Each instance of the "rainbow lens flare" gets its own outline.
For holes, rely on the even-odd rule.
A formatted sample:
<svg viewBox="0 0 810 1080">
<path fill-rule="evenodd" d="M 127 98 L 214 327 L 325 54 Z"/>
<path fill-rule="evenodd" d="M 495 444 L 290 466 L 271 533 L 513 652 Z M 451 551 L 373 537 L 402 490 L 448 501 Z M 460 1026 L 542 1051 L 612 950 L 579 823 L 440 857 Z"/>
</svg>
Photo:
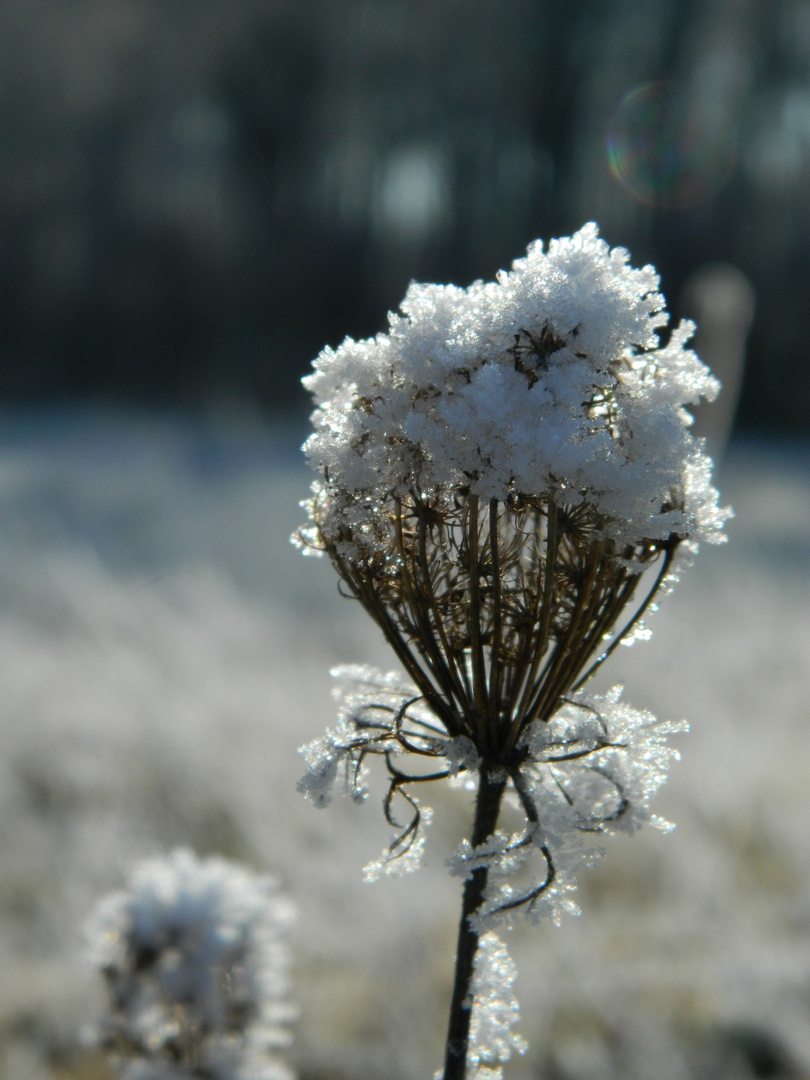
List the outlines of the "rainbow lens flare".
<svg viewBox="0 0 810 1080">
<path fill-rule="evenodd" d="M 668 83 L 654 82 L 636 87 L 623 98 L 615 112 L 608 131 L 608 156 L 611 172 L 633 197 L 648 206 L 672 209 L 682 209 L 708 202 L 730 178 L 736 159 L 736 134 L 728 118 L 711 103 L 676 96 Z"/>
</svg>

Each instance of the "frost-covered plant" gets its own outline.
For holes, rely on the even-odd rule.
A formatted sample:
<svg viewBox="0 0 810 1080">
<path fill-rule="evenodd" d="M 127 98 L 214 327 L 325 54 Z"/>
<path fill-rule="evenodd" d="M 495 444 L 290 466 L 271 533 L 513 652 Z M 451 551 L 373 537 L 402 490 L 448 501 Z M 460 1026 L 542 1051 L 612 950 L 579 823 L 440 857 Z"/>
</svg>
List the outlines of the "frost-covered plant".
<svg viewBox="0 0 810 1080">
<path fill-rule="evenodd" d="M 286 1000 L 288 960 L 285 939 L 294 914 L 291 902 L 279 894 L 275 880 L 219 858 L 200 859 L 188 849 L 179 849 L 166 856 L 144 860 L 132 867 L 125 889 L 102 897 L 86 926 L 91 958 L 105 979 L 109 1008 L 94 1034 L 99 1044 L 114 1054 L 125 1080 L 289 1080 L 293 1075 L 276 1053 L 290 1042 L 286 1025 L 296 1014 Z"/>
<path fill-rule="evenodd" d="M 534 919 L 572 909 L 577 870 L 594 858 L 582 834 L 629 830 L 654 819 L 648 804 L 675 755 L 665 740 L 676 729 L 622 703 L 619 689 L 594 696 L 584 686 L 619 644 L 646 635 L 642 621 L 700 541 L 720 542 L 726 512 L 719 509 L 703 447 L 691 434 L 687 405 L 714 398 L 720 386 L 686 344 L 695 327 L 683 322 L 662 344 L 658 332 L 668 320 L 654 268 L 632 269 L 624 249 L 610 250 L 593 224 L 545 249 L 539 241 L 494 283 L 458 287 L 412 284 L 386 335 L 325 350 L 304 382 L 318 401 L 305 454 L 318 475 L 308 507 L 309 523 L 293 538 L 307 553 L 327 553 L 349 592 L 374 618 L 405 669 L 408 680 L 362 668 L 338 670 L 339 726 L 304 749 L 309 767 L 299 788 L 322 807 L 341 770 L 354 797 L 363 798 L 363 764 L 370 754 L 384 757 L 390 779 L 384 815 L 397 832 L 389 849 L 367 874 L 407 870 L 418 863 L 429 814 L 412 792 L 417 784 L 477 773 L 477 801 L 472 835 L 449 864 L 465 883 L 444 1079 L 462 1080 L 468 1055 L 475 953 L 481 936 L 518 908 Z M 506 792 L 523 817 L 523 827 L 510 836 L 497 826 Z"/>
</svg>

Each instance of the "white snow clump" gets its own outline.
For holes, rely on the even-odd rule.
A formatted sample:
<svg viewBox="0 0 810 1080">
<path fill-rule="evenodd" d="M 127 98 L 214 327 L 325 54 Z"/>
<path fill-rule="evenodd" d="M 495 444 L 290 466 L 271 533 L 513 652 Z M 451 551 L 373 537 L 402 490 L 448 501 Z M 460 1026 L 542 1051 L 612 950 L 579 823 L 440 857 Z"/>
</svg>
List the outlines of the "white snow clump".
<svg viewBox="0 0 810 1080">
<path fill-rule="evenodd" d="M 684 406 L 715 398 L 720 386 L 687 344 L 695 325 L 683 321 L 662 345 L 658 332 L 669 320 L 654 267 L 631 268 L 624 248 L 610 249 L 592 222 L 569 238 L 531 244 L 527 255 L 490 283 L 476 282 L 468 288 L 411 283 L 398 315 L 389 314 L 390 332 L 359 342 L 347 338 L 337 350 L 324 349 L 304 383 L 315 397 L 314 430 L 304 447 L 318 478 L 308 508 L 315 527 L 301 530 L 297 542 L 316 550 L 328 540 L 342 558 L 362 558 L 382 548 L 388 526 L 383 509 L 391 499 L 406 499 L 411 492 L 437 502 L 466 491 L 486 500 L 528 495 L 574 504 L 586 501 L 605 521 L 605 534 L 628 545 L 677 536 L 718 542 L 725 516 L 710 481 L 711 463 L 689 430 L 692 419 Z"/>
</svg>

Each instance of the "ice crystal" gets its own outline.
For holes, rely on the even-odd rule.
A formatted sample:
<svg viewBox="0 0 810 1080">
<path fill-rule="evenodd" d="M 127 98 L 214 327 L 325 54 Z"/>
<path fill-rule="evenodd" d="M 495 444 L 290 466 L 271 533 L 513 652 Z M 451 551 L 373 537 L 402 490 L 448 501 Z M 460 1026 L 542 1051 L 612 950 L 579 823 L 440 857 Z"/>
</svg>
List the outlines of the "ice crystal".
<svg viewBox="0 0 810 1080">
<path fill-rule="evenodd" d="M 363 761 L 368 754 L 396 755 L 415 746 L 432 755 L 441 749 L 454 756 L 457 772 L 471 752 L 462 747 L 455 750 L 424 704 L 418 690 L 395 672 L 383 673 L 366 665 L 345 665 L 333 669 L 330 674 L 337 681 L 333 695 L 338 704 L 338 725 L 323 736 L 301 747 L 308 768 L 298 782 L 298 791 L 321 809 L 329 804 L 335 784 L 342 769 L 345 790 L 357 801 L 364 801 L 367 793 L 363 780 Z"/>
<path fill-rule="evenodd" d="M 483 932 L 520 907 L 532 923 L 546 917 L 558 924 L 563 913 L 579 914 L 573 895 L 579 871 L 592 865 L 604 852 L 587 841 L 590 836 L 622 831 L 631 834 L 646 823 L 666 832 L 675 826 L 651 812 L 650 801 L 665 780 L 670 763 L 679 759 L 678 751 L 667 743 L 668 735 L 689 730 L 685 722 L 658 722 L 650 713 L 633 708 L 622 701 L 620 685 L 601 695 L 578 694 L 563 705 L 548 723 L 537 723 L 527 732 L 524 744 L 527 754 L 523 768 L 513 776 L 527 822 L 524 832 L 508 838 L 498 832 L 474 850 L 466 840 L 448 863 L 451 873 L 467 877 L 477 868 L 486 866 L 491 872 L 483 904 L 473 921 Z M 518 888 L 507 879 L 532 862 L 540 864 L 535 884 Z"/>
<path fill-rule="evenodd" d="M 481 757 L 472 740 L 462 735 L 448 741 L 444 753 L 447 760 L 451 777 L 456 777 L 462 771 L 476 771 L 481 762 Z"/>
<path fill-rule="evenodd" d="M 668 735 L 689 731 L 687 722 L 657 721 L 649 711 L 636 709 L 621 700 L 623 688 L 618 684 L 605 693 L 593 695 L 580 692 L 565 702 L 548 724 L 535 723 L 525 736 L 533 766 L 528 772 L 536 792 L 545 780 L 545 789 L 556 787 L 576 815 L 577 827 L 583 830 L 635 832 L 645 822 L 666 830 L 668 825 L 650 813 L 649 801 L 665 781 L 670 764 L 681 756 L 667 741 Z"/>
<path fill-rule="evenodd" d="M 519 868 L 524 860 L 522 849 L 522 834 L 509 835 L 501 831 L 496 831 L 481 844 L 474 848 L 467 838 L 462 840 L 456 852 L 446 860 L 445 864 L 451 875 L 467 880 L 476 869 L 487 868 L 497 875 L 505 876 Z"/>
<path fill-rule="evenodd" d="M 431 823 L 432 813 L 431 808 L 421 807 L 419 811 L 419 833 L 412 836 L 408 833 L 396 835 L 392 844 L 379 858 L 366 865 L 363 872 L 365 882 L 374 882 L 385 876 L 401 876 L 420 868 L 423 862 L 425 838 L 423 829 Z"/>
<path fill-rule="evenodd" d="M 517 975 L 517 969 L 502 940 L 493 931 L 484 934 L 479 940 L 471 993 L 467 1005 L 471 1010 L 469 1044 L 467 1063 L 469 1080 L 503 1080 L 502 1064 L 509 1060 L 513 1051 L 523 1055 L 529 1047 L 527 1041 L 513 1030 L 519 1019 L 519 1004 L 512 987 Z M 443 1069 L 435 1074 L 434 1080 L 442 1080 L 444 1073 Z"/>
<path fill-rule="evenodd" d="M 496 934 L 489 932 L 480 937 L 476 956 L 468 1060 L 472 1080 L 501 1080 L 502 1074 L 501 1064 L 509 1060 L 513 1051 L 523 1055 L 528 1048 L 527 1042 L 513 1030 L 519 1018 L 519 1004 L 511 987 L 517 975 L 517 969 L 504 944 Z"/>
<path fill-rule="evenodd" d="M 197 1077 L 218 1080 L 291 1080 L 292 1075 L 275 1053 L 290 1042 L 285 1025 L 295 1016 L 287 1001 L 287 958 L 284 940 L 293 915 L 291 904 L 279 894 L 274 880 L 218 858 L 200 859 L 189 850 L 181 848 L 162 858 L 148 859 L 137 864 L 130 873 L 126 889 L 106 895 L 96 906 L 87 928 L 91 959 L 105 977 L 110 1006 L 98 1029 L 98 1041 L 119 1057 L 126 1080 L 140 1078 L 176 1080 Z"/>
<path fill-rule="evenodd" d="M 468 739 L 450 739 L 426 707 L 417 689 L 402 679 L 396 672 L 382 673 L 369 666 L 345 665 L 330 672 L 337 682 L 333 694 L 338 704 L 338 725 L 323 736 L 300 748 L 309 767 L 298 782 L 298 791 L 320 808 L 329 804 L 335 784 L 342 770 L 345 790 L 357 801 L 363 801 L 367 793 L 362 777 L 365 757 L 380 754 L 385 760 L 392 780 L 383 805 L 386 819 L 397 831 L 390 847 L 380 858 L 367 865 L 364 871 L 365 879 L 371 881 L 390 875 L 398 876 L 421 866 L 424 848 L 423 830 L 431 821 L 431 810 L 419 803 L 406 788 L 414 779 L 398 768 L 394 760 L 404 752 L 443 759 L 442 778 L 477 767 L 480 758 Z M 404 807 L 409 821 L 401 822 L 397 801 Z"/>
</svg>

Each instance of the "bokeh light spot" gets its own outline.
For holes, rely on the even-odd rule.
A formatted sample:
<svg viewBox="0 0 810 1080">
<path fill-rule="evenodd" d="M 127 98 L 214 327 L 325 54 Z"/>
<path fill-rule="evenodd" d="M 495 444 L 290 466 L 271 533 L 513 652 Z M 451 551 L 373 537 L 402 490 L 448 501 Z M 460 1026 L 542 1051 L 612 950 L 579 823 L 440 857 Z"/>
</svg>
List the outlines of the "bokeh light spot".
<svg viewBox="0 0 810 1080">
<path fill-rule="evenodd" d="M 623 98 L 615 112 L 608 130 L 608 159 L 613 176 L 639 201 L 650 206 L 674 209 L 688 208 L 709 201 L 729 179 L 736 159 L 736 134 L 729 119 L 709 103 L 697 98 L 677 98 L 667 83 L 653 82 L 636 87 Z"/>
</svg>

